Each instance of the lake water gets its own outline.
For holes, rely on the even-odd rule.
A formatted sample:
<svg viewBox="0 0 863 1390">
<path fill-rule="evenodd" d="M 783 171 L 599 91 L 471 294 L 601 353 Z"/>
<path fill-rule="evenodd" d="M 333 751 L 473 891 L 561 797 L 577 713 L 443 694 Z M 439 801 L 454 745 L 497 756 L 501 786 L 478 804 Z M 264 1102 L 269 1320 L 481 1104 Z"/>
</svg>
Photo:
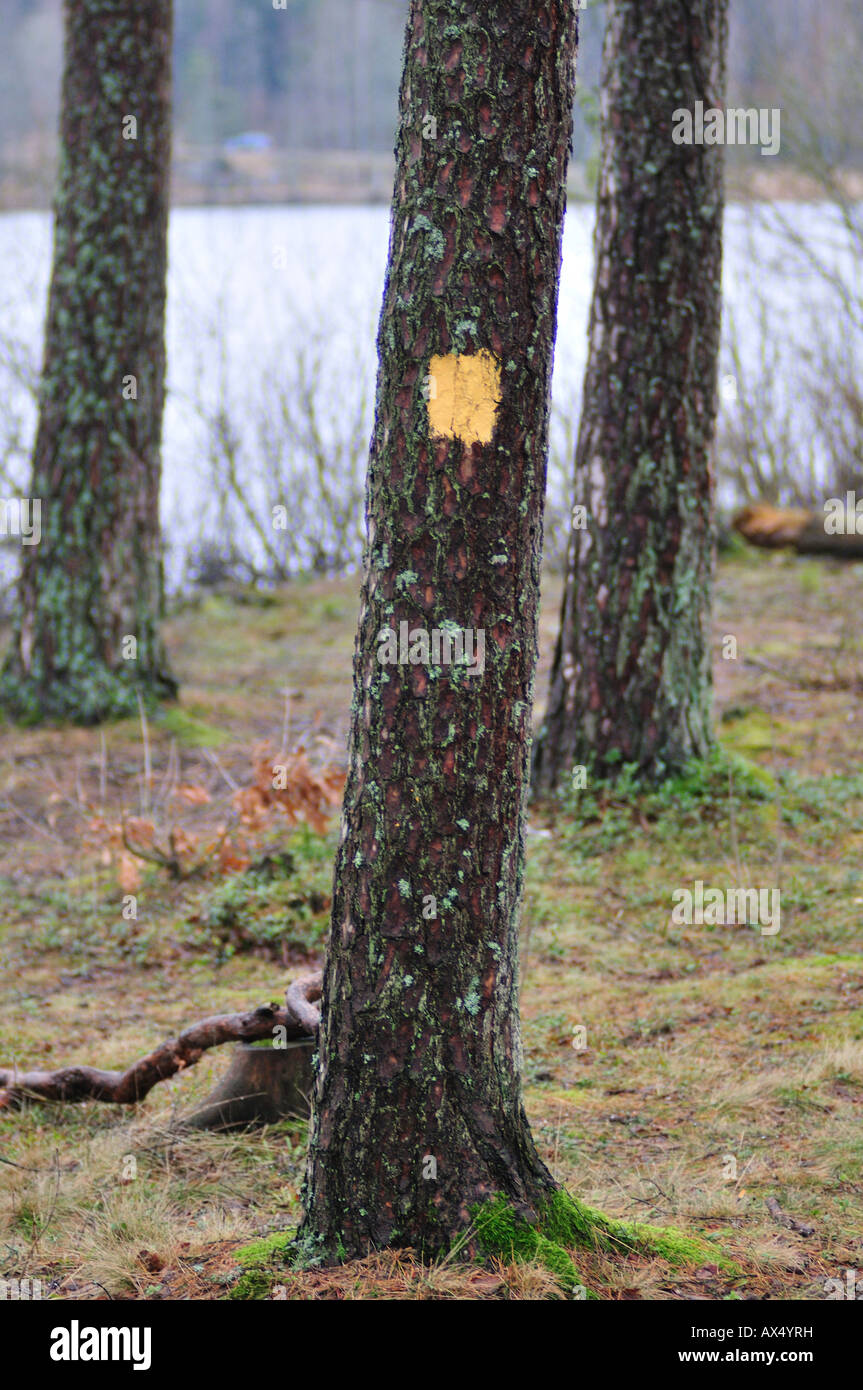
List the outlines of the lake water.
<svg viewBox="0 0 863 1390">
<path fill-rule="evenodd" d="M 178 208 L 171 213 L 168 309 L 168 396 L 165 419 L 162 518 L 172 549 L 171 574 L 177 578 L 180 552 L 202 528 L 219 528 L 207 463 L 207 431 L 200 416 L 222 404 L 242 445 L 254 506 L 265 506 L 272 488 L 254 496 L 257 418 L 266 389 L 296 390 L 298 345 L 306 345 L 321 431 L 334 445 L 348 418 L 360 412 L 366 441 L 370 430 L 375 371 L 374 342 L 386 261 L 389 213 L 387 207 L 288 207 Z M 802 306 L 823 301 L 820 331 L 830 334 L 834 303 L 804 257 L 792 258 L 781 236 L 763 225 L 758 211 L 734 205 L 726 214 L 725 300 L 739 324 L 746 370 L 756 374 L 765 339 L 753 306 L 753 284 L 757 282 L 769 302 L 769 343 L 783 357 L 782 386 L 793 401 L 800 359 L 794 342 L 805 325 Z M 10 371 L 9 352 L 34 364 L 39 360 L 51 251 L 51 219 L 44 212 L 0 215 L 0 261 L 6 273 L 0 295 L 0 450 L 19 489 L 26 492 L 27 450 L 34 426 L 33 408 Z M 566 216 L 554 382 L 555 458 L 550 487 L 565 505 L 570 451 L 563 426 L 577 417 L 586 352 L 586 331 L 591 289 L 593 207 L 574 204 Z M 860 269 L 843 250 L 828 249 L 838 240 L 834 215 L 825 207 L 787 204 L 777 209 L 807 245 L 830 257 L 841 278 L 851 286 Z M 8 442 L 17 426 L 19 448 Z"/>
</svg>

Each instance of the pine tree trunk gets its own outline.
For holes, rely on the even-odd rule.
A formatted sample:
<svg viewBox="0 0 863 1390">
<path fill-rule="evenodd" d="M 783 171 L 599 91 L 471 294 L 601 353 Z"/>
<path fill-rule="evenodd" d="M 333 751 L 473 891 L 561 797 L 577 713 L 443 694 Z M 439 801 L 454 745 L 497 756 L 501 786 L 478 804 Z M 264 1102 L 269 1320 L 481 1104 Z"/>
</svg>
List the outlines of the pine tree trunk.
<svg viewBox="0 0 863 1390">
<path fill-rule="evenodd" d="M 176 693 L 158 631 L 163 602 L 159 517 L 160 446 L 165 374 L 164 330 L 170 147 L 171 0 L 135 5 L 123 0 L 66 0 L 60 167 L 56 199 L 53 268 L 48 308 L 38 427 L 32 463 L 31 496 L 41 503 L 41 541 L 23 548 L 15 629 L 0 688 L 3 706 L 22 719 L 65 718 L 86 722 L 136 711 L 138 690 L 147 698 Z"/>
<path fill-rule="evenodd" d="M 490 6 L 473 0 L 413 0 L 407 31 L 388 272 L 378 340 L 379 376 L 367 495 L 368 546 L 355 659 L 353 721 L 327 970 L 303 1234 L 327 1253 L 359 1254 L 389 1244 L 439 1250 L 469 1224 L 471 1205 L 499 1191 L 527 1210 L 555 1185 L 534 1147 L 522 1102 L 517 985 L 518 915 L 522 885 L 524 829 L 550 387 L 576 44 L 576 10 L 569 0 L 519 0 Z M 415 635 L 450 628 L 485 640 L 484 670 L 471 674 Z M 416 661 L 393 661 L 382 632 L 398 645 L 405 623 Z"/>
<path fill-rule="evenodd" d="M 706 108 L 723 105 L 727 0 L 610 0 L 605 43 L 602 148 L 595 241 L 596 267 L 582 413 L 576 452 L 574 510 L 559 636 L 554 659 L 547 714 L 535 748 L 533 783 L 542 792 L 562 784 L 578 766 L 611 777 L 624 763 L 655 780 L 708 750 L 711 740 L 710 608 L 713 570 L 713 486 L 711 456 L 716 410 L 716 378 L 720 331 L 723 192 L 722 148 L 673 143 L 673 112 L 702 100 Z"/>
</svg>

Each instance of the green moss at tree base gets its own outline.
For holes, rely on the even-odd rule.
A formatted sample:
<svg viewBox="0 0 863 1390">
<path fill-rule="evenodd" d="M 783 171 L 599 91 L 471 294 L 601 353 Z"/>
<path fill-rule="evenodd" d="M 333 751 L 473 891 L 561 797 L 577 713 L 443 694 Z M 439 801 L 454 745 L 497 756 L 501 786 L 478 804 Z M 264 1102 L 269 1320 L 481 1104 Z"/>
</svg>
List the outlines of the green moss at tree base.
<svg viewBox="0 0 863 1390">
<path fill-rule="evenodd" d="M 660 1259 L 677 1269 L 711 1264 L 728 1276 L 740 1275 L 740 1270 L 714 1242 L 676 1229 L 614 1219 L 578 1201 L 563 1189 L 556 1190 L 540 1208 L 535 1224 L 518 1215 L 509 1199 L 501 1194 L 472 1208 L 471 1215 L 479 1246 L 485 1255 L 526 1263 L 537 1262 L 553 1275 L 565 1296 L 595 1301 L 600 1295 L 590 1289 L 571 1253 L 576 1249 L 620 1255 L 633 1254 Z M 286 1267 L 294 1269 L 344 1261 L 346 1253 L 341 1246 L 331 1258 L 319 1244 L 298 1238 L 296 1229 L 273 1233 L 239 1249 L 234 1257 L 244 1272 L 230 1292 L 231 1300 L 266 1300 Z"/>
<path fill-rule="evenodd" d="M 123 672 L 111 672 L 108 668 L 94 669 L 84 676 L 59 680 L 49 686 L 37 680 L 28 680 L 7 667 L 0 675 L 0 710 L 10 719 L 24 726 L 36 725 L 46 721 L 91 725 L 110 720 L 137 717 L 139 713 L 139 695 L 147 711 L 155 711 L 161 702 L 176 699 L 178 685 L 168 676 L 147 681 Z"/>
<path fill-rule="evenodd" d="M 675 1229 L 613 1219 L 578 1201 L 563 1189 L 558 1189 L 540 1209 L 538 1220 L 534 1225 L 517 1215 L 508 1199 L 500 1195 L 473 1208 L 471 1213 L 481 1248 L 488 1254 L 524 1261 L 536 1260 L 555 1275 L 564 1289 L 585 1288 L 569 1251 L 578 1248 L 614 1254 L 634 1253 L 665 1260 L 676 1268 L 711 1263 L 726 1274 L 739 1274 L 737 1266 L 716 1246 L 703 1238 L 688 1235 Z M 597 1296 L 587 1291 L 588 1298 Z"/>
<path fill-rule="evenodd" d="M 486 1254 L 525 1263 L 537 1262 L 552 1273 L 562 1288 L 571 1293 L 583 1289 L 583 1298 L 596 1299 L 597 1295 L 588 1289 L 569 1253 L 558 1240 L 550 1239 L 538 1226 L 532 1225 L 517 1215 L 506 1197 L 500 1196 L 471 1210 L 480 1246 Z"/>
</svg>

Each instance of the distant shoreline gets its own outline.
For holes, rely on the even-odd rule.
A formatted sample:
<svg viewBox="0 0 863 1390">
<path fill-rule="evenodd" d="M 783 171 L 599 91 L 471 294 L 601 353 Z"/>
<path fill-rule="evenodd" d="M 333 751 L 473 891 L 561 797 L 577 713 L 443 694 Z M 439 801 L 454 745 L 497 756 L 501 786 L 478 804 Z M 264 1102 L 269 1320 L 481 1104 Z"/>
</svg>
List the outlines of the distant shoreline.
<svg viewBox="0 0 863 1390">
<path fill-rule="evenodd" d="M 181 149 L 175 153 L 171 205 L 179 207 L 351 205 L 388 206 L 391 200 L 395 167 L 392 155 L 351 151 L 302 151 L 230 152 Z M 824 200 L 824 189 L 813 177 L 791 168 L 747 160 L 727 163 L 726 193 L 729 202 L 778 201 L 818 202 Z M 50 211 L 53 196 L 54 168 L 45 163 L 38 169 L 8 161 L 0 169 L 0 212 Z M 572 203 L 592 202 L 596 193 L 586 164 L 573 162 L 569 172 L 567 196 Z M 851 198 L 863 200 L 863 171 L 849 170 L 841 177 L 841 184 Z"/>
</svg>

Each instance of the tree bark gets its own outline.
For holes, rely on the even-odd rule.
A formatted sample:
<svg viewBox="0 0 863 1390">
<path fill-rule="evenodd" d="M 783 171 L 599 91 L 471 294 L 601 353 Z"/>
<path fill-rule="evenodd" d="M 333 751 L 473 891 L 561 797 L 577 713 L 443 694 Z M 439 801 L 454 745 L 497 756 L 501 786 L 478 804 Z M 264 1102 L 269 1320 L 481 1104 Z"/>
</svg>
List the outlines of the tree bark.
<svg viewBox="0 0 863 1390">
<path fill-rule="evenodd" d="M 671 140 L 674 110 L 723 106 L 727 0 L 611 0 L 606 31 L 602 96 L 602 150 L 595 236 L 595 280 L 589 331 L 589 353 L 575 463 L 574 507 L 564 596 L 546 716 L 536 744 L 533 786 L 544 793 L 565 782 L 575 766 L 609 777 L 627 763 L 654 781 L 708 751 L 711 740 L 711 680 L 709 622 L 713 569 L 713 486 L 711 454 L 716 412 L 716 377 L 720 330 L 723 191 L 722 150 L 717 145 L 676 144 Z"/>
<path fill-rule="evenodd" d="M 523 1108 L 517 988 L 518 913 L 522 888 L 524 828 L 551 373 L 577 34 L 576 10 L 569 0 L 413 0 L 407 29 L 388 269 L 378 340 L 379 372 L 367 491 L 368 546 L 355 657 L 352 732 L 325 984 L 303 1236 L 329 1256 L 393 1244 L 438 1251 L 469 1224 L 471 1205 L 498 1191 L 527 1211 L 555 1186 L 535 1149 Z M 402 622 L 409 632 L 469 631 L 485 644 L 484 670 L 472 675 L 415 639 L 415 659 L 385 663 L 381 632 L 400 638 Z"/>
<path fill-rule="evenodd" d="M 14 636 L 0 686 L 0 700 L 13 715 L 31 722 L 53 717 L 88 722 L 136 712 L 138 691 L 148 699 L 176 694 L 159 631 L 163 600 L 159 518 L 160 445 L 165 375 L 164 333 L 170 145 L 171 0 L 132 5 L 125 0 L 66 0 L 60 167 L 56 198 L 53 268 L 48 307 L 38 426 L 32 463 L 31 496 L 41 504 L 41 541 L 23 548 Z"/>
</svg>

